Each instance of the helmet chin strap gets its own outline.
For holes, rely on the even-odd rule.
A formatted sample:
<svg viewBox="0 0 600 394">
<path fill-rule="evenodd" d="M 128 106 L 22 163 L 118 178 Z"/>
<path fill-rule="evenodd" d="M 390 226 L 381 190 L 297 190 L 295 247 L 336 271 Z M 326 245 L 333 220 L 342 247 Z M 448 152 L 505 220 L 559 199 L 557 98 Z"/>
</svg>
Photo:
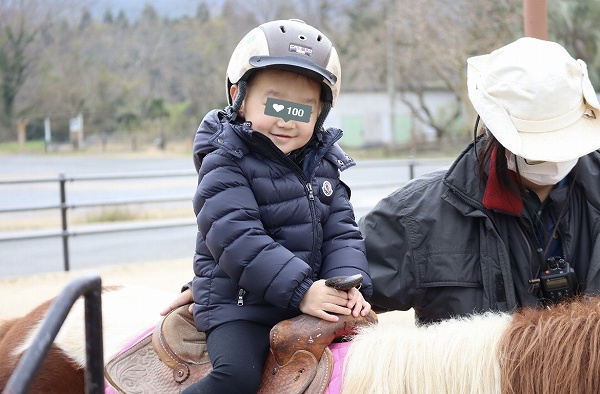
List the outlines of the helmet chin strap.
<svg viewBox="0 0 600 394">
<path fill-rule="evenodd" d="M 231 121 L 235 121 L 239 113 L 242 104 L 245 98 L 247 89 L 247 82 L 244 80 L 239 80 L 237 86 L 238 86 L 236 96 L 232 104 L 226 107 L 225 111 L 227 115 Z M 332 106 L 331 102 L 328 101 L 324 101 L 319 115 L 315 124 L 314 132 L 318 133 L 322 131 L 324 122 L 330 111 Z"/>
<path fill-rule="evenodd" d="M 323 129 L 323 125 L 325 120 L 329 113 L 332 106 L 331 102 L 327 101 L 324 101 L 322 107 L 321 111 L 317 119 L 314 130 L 315 133 L 319 133 Z"/>
<path fill-rule="evenodd" d="M 226 107 L 225 111 L 230 119 L 231 121 L 235 121 L 237 117 L 242 104 L 245 98 L 247 89 L 247 83 L 244 79 L 237 82 L 237 91 L 236 96 L 232 104 Z"/>
</svg>

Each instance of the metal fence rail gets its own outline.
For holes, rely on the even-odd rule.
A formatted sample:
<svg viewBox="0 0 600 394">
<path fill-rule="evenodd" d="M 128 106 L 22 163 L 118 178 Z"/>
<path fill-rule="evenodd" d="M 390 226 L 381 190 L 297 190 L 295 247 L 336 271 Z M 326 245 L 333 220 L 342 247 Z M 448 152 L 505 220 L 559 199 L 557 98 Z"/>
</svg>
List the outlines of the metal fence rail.
<svg viewBox="0 0 600 394">
<path fill-rule="evenodd" d="M 193 177 L 198 176 L 194 170 L 171 170 L 169 171 L 156 171 L 101 174 L 77 176 L 67 175 L 62 173 L 55 177 L 0 180 L 0 187 L 10 185 L 44 183 L 57 183 L 60 197 L 58 204 L 51 204 L 0 208 L 0 214 L 31 211 L 54 210 L 60 210 L 60 228 L 53 230 L 43 230 L 21 231 L 19 233 L 5 234 L 0 233 L 0 242 L 5 241 L 31 240 L 55 237 L 60 237 L 62 241 L 64 271 L 70 271 L 69 239 L 74 236 L 158 229 L 165 228 L 191 226 L 196 222 L 192 219 L 177 219 L 157 221 L 149 221 L 93 227 L 84 229 L 68 228 L 68 211 L 79 208 L 100 207 L 133 204 L 161 203 L 191 201 L 191 195 L 150 196 L 146 197 L 116 199 L 76 203 L 67 203 L 67 183 L 123 180 L 132 179 L 153 179 L 160 178 Z M 386 167 L 405 168 L 408 172 L 408 180 L 415 177 L 415 168 L 422 164 L 431 165 L 436 163 L 447 164 L 449 159 L 429 160 L 408 160 L 365 161 L 360 163 L 360 168 L 375 168 L 385 163 Z M 374 189 L 373 188 L 399 187 L 403 185 L 395 179 L 380 179 L 352 184 L 353 191 Z"/>
<path fill-rule="evenodd" d="M 90 275 L 78 278 L 70 282 L 61 292 L 53 302 L 31 346 L 22 358 L 6 384 L 2 394 L 23 394 L 27 392 L 67 316 L 73 305 L 81 295 L 85 296 L 85 316 L 86 359 L 85 382 L 86 394 L 99 394 L 104 393 L 104 372 L 102 322 L 101 293 L 101 279 L 99 275 Z"/>
<path fill-rule="evenodd" d="M 67 182 L 138 179 L 155 178 L 191 177 L 197 174 L 192 170 L 173 170 L 167 171 L 132 172 L 117 174 L 100 174 L 81 176 L 69 176 L 61 172 L 57 177 L 5 180 L 0 180 L 0 186 L 16 184 L 51 183 L 59 183 L 60 200 L 58 204 L 17 207 L 0 209 L 0 214 L 4 213 L 59 209 L 61 216 L 61 230 L 49 231 L 39 231 L 22 235 L 0 235 L 0 242 L 55 237 L 62 237 L 62 242 L 64 271 L 70 271 L 69 245 L 69 238 L 78 235 L 85 235 L 159 228 L 164 228 L 190 225 L 194 221 L 177 221 L 163 222 L 159 224 L 140 224 L 113 226 L 105 228 L 89 229 L 82 231 L 69 230 L 67 217 L 69 209 L 123 205 L 138 203 L 144 204 L 149 203 L 158 203 L 180 201 L 190 201 L 190 195 L 182 196 L 159 196 L 130 199 L 107 200 L 73 204 L 67 204 Z"/>
</svg>

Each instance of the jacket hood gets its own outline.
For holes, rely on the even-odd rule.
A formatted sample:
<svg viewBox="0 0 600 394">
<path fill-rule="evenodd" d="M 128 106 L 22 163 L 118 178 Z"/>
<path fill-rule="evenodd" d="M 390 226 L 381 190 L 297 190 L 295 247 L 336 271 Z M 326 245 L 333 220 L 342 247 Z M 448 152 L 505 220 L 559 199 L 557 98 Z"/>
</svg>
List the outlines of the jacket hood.
<svg viewBox="0 0 600 394">
<path fill-rule="evenodd" d="M 221 110 L 215 109 L 206 114 L 199 126 L 196 133 L 193 145 L 193 158 L 196 172 L 198 172 L 203 159 L 208 154 L 217 149 L 216 147 L 210 143 L 210 138 L 220 130 L 222 126 L 220 121 L 225 117 L 225 113 Z"/>
<path fill-rule="evenodd" d="M 193 157 L 196 170 L 198 172 L 204 157 L 218 148 L 226 149 L 229 153 L 235 156 L 240 157 L 249 152 L 248 149 L 239 137 L 233 132 L 232 128 L 244 128 L 245 126 L 234 124 L 230 124 L 226 113 L 222 110 L 215 109 L 209 112 L 204 118 L 199 126 L 195 136 L 193 148 Z M 343 134 L 341 130 L 334 128 L 323 130 L 322 137 L 322 146 L 316 150 L 312 156 L 313 161 L 322 157 L 332 162 L 342 171 L 356 164 L 352 158 L 343 151 L 336 142 L 340 139 Z"/>
</svg>

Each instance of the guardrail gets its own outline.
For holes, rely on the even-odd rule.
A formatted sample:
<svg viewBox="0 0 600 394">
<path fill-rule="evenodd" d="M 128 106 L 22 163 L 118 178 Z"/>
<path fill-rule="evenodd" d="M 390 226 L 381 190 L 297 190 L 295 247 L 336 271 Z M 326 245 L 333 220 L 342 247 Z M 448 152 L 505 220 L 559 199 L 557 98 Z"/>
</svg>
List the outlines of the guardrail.
<svg viewBox="0 0 600 394">
<path fill-rule="evenodd" d="M 61 221 L 61 229 L 52 231 L 39 231 L 25 235 L 0 235 L 0 241 L 9 241 L 57 237 L 62 237 L 63 258 L 65 271 L 70 271 L 69 244 L 69 238 L 74 236 L 158 228 L 164 228 L 188 225 L 194 221 L 172 221 L 167 223 L 153 224 L 135 224 L 127 226 L 114 226 L 106 228 L 89 229 L 82 231 L 69 230 L 67 217 L 69 209 L 123 205 L 141 203 L 157 203 L 181 201 L 190 201 L 191 195 L 162 197 L 158 196 L 152 197 L 91 202 L 71 204 L 67 204 L 67 182 L 84 181 L 118 180 L 129 179 L 186 177 L 196 175 L 194 170 L 173 170 L 169 171 L 135 172 L 116 174 L 101 174 L 82 176 L 69 176 L 61 172 L 57 177 L 7 180 L 0 180 L 0 185 L 46 183 L 59 183 L 60 200 L 58 204 L 42 205 L 0 209 L 0 214 L 18 212 L 60 209 Z"/>
<path fill-rule="evenodd" d="M 78 278 L 70 282 L 61 292 L 53 302 L 39 329 L 38 333 L 34 339 L 31 346 L 24 355 L 11 375 L 2 393 L 7 394 L 17 394 L 26 393 L 38 371 L 74 303 L 80 296 L 84 295 L 85 321 L 86 358 L 85 382 L 86 394 L 99 394 L 104 393 L 104 373 L 101 295 L 101 278 L 97 275 L 90 275 Z"/>
<path fill-rule="evenodd" d="M 19 212 L 49 210 L 60 210 L 61 225 L 59 230 L 40 230 L 30 231 L 25 234 L 0 234 L 0 242 L 5 241 L 30 240 L 43 238 L 58 237 L 62 240 L 64 271 L 70 271 L 69 240 L 73 236 L 130 231 L 137 231 L 164 228 L 190 226 L 196 222 L 192 219 L 187 220 L 181 219 L 156 222 L 140 222 L 82 229 L 68 228 L 68 211 L 78 208 L 100 207 L 133 204 L 161 203 L 190 201 L 192 196 L 188 194 L 180 196 L 156 196 L 75 203 L 68 203 L 66 183 L 71 182 L 87 182 L 153 178 L 196 177 L 196 172 L 192 170 L 171 170 L 165 171 L 133 172 L 114 174 L 103 174 L 76 176 L 68 175 L 61 173 L 56 177 L 0 180 L 0 186 L 7 185 L 45 183 L 58 183 L 60 199 L 58 204 L 51 204 L 10 208 L 0 208 L 0 214 Z M 408 178 L 412 179 L 415 175 L 415 168 L 422 163 L 430 165 L 437 162 L 447 164 L 448 159 L 440 160 L 385 160 L 386 166 L 406 167 L 408 172 Z M 352 191 L 388 187 L 398 187 L 402 185 L 395 179 L 387 179 L 383 180 L 376 180 L 352 185 Z M 360 168 L 365 168 L 381 166 L 381 161 L 366 161 L 360 163 Z"/>
</svg>

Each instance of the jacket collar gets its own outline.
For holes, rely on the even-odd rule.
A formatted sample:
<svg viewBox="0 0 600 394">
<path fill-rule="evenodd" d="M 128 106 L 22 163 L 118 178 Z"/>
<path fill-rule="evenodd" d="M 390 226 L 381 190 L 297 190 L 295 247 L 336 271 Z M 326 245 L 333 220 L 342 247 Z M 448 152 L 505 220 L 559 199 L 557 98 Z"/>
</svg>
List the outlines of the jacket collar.
<svg viewBox="0 0 600 394">
<path fill-rule="evenodd" d="M 444 184 L 462 198 L 459 198 L 473 208 L 495 210 L 520 215 L 522 211 L 519 207 L 523 207 L 523 201 L 509 192 L 502 190 L 494 172 L 488 175 L 487 179 L 483 185 L 479 182 L 479 178 L 471 175 L 476 171 L 477 161 L 473 142 L 471 142 L 450 167 L 444 176 Z M 580 158 L 577 165 L 578 169 L 577 179 L 572 180 L 578 188 L 582 189 L 588 203 L 600 210 L 600 190 L 594 181 L 600 177 L 600 151 L 595 151 Z M 562 189 L 556 189 L 550 193 L 560 199 L 560 195 L 555 195 Z M 496 154 L 494 151 L 490 158 L 495 162 L 491 163 L 495 165 Z"/>
<path fill-rule="evenodd" d="M 268 139 L 244 124 L 240 123 L 231 122 L 219 111 L 213 111 L 200 126 L 199 131 L 203 131 L 203 140 L 196 143 L 211 147 L 204 150 L 211 151 L 219 148 L 225 150 L 230 154 L 239 158 L 250 152 L 249 147 L 254 145 L 254 149 L 265 154 L 269 154 L 269 150 L 265 149 L 265 144 L 271 143 Z M 316 147 L 311 155 L 311 161 L 318 162 L 321 158 L 325 158 L 335 165 L 342 171 L 355 165 L 355 161 L 340 148 L 336 143 L 342 136 L 342 131 L 335 128 L 329 128 L 323 131 L 320 146 Z"/>
<path fill-rule="evenodd" d="M 444 176 L 443 181 L 445 185 L 451 189 L 453 193 L 459 196 L 461 200 L 473 209 L 482 210 L 495 210 L 520 215 L 523 205 L 521 198 L 513 195 L 509 191 L 502 188 L 494 171 L 489 172 L 489 168 L 495 168 L 496 153 L 494 149 L 491 155 L 487 178 L 482 185 L 477 174 L 477 168 L 478 164 L 476 156 L 475 143 L 472 141 L 458 157 L 450 167 Z M 471 210 L 468 209 L 463 212 L 468 215 Z"/>
<path fill-rule="evenodd" d="M 520 196 L 516 196 L 509 191 L 504 189 L 500 184 L 495 170 L 496 166 L 496 149 L 494 146 L 490 159 L 490 163 L 488 173 L 488 177 L 482 201 L 485 208 L 492 210 L 498 210 L 508 212 L 517 215 L 521 213 L 523 206 L 523 201 Z M 510 171 L 510 177 L 516 184 L 516 176 L 514 172 Z"/>
</svg>

